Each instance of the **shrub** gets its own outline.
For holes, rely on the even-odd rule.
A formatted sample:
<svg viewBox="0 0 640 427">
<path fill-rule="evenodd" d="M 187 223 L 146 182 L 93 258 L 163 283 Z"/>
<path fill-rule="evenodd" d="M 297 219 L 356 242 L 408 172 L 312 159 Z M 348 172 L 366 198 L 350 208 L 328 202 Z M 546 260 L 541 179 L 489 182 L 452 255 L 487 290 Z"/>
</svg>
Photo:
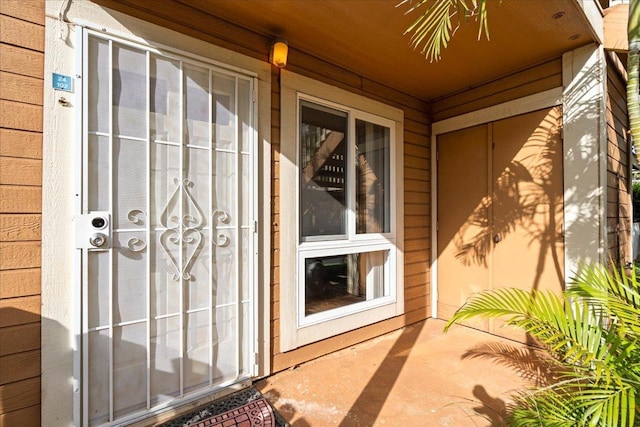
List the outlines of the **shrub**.
<svg viewBox="0 0 640 427">
<path fill-rule="evenodd" d="M 552 380 L 517 393 L 509 410 L 509 426 L 570 427 L 582 426 L 621 427 L 633 427 L 640 421 L 640 407 L 635 398 L 640 391 L 640 285 L 635 269 L 629 272 L 623 268 L 610 271 L 601 266 L 588 266 L 574 280 L 573 285 L 560 296 L 551 292 L 537 291 L 528 292 L 518 289 L 500 289 L 481 292 L 472 296 L 455 314 L 444 329 L 459 321 L 477 316 L 488 318 L 502 317 L 507 319 L 507 324 L 519 328 L 533 337 L 542 350 L 542 359 L 552 367 Z"/>
</svg>

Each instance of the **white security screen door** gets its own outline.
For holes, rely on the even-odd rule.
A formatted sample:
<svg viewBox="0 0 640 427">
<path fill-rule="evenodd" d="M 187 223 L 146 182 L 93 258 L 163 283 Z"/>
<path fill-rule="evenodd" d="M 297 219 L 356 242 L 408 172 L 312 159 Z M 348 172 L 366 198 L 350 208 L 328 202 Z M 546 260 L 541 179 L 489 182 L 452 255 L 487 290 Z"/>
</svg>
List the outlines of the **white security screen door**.
<svg viewBox="0 0 640 427">
<path fill-rule="evenodd" d="M 83 425 L 120 424 L 176 404 L 194 396 L 250 378 L 254 374 L 255 356 L 256 288 L 255 156 L 256 132 L 253 96 L 255 79 L 249 75 L 171 53 L 109 38 L 87 30 L 84 37 L 82 214 L 76 217 L 78 247 L 83 249 L 82 294 L 82 411 Z"/>
</svg>

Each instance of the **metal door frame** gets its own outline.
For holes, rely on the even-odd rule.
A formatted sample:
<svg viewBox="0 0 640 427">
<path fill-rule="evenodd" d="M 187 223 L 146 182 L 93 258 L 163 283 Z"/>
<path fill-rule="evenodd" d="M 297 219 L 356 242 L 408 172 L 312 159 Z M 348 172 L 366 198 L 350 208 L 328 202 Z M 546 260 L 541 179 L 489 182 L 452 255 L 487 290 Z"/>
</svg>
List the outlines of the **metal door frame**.
<svg viewBox="0 0 640 427">
<path fill-rule="evenodd" d="M 88 95 L 85 62 L 88 58 L 87 41 L 90 34 L 149 52 L 167 57 L 166 52 L 195 63 L 233 75 L 239 75 L 251 81 L 250 92 L 251 130 L 250 157 L 251 168 L 249 180 L 251 207 L 251 225 L 250 232 L 251 248 L 249 277 L 251 281 L 250 298 L 251 318 L 249 322 L 250 332 L 249 342 L 251 347 L 250 377 L 255 377 L 258 371 L 259 333 L 259 302 L 258 281 L 260 265 L 258 255 L 260 245 L 258 233 L 258 183 L 259 177 L 258 128 L 258 110 L 257 99 L 258 83 L 257 74 L 252 72 L 180 50 L 157 44 L 153 47 L 140 41 L 133 41 L 121 34 L 108 33 L 103 29 L 95 29 L 88 25 L 77 25 L 75 40 L 76 44 L 75 55 L 77 85 L 74 89 L 80 119 L 75 120 L 74 139 L 74 164 L 80 166 L 74 169 L 74 213 L 79 214 L 86 213 L 85 191 L 87 156 L 86 152 Z M 74 255 L 73 264 L 74 300 L 73 298 L 74 338 L 72 345 L 73 355 L 73 416 L 75 425 L 87 425 L 88 387 L 83 386 L 87 373 L 87 342 L 84 332 L 86 317 L 85 299 L 84 294 L 86 288 L 87 250 L 77 250 Z M 222 390 L 230 386 L 249 386 L 250 380 L 245 379 L 228 384 L 224 383 L 214 387 L 194 392 L 140 412 L 136 412 L 109 424 L 138 421 L 163 411 L 201 398 L 206 395 L 217 394 Z M 242 151 L 238 141 L 237 156 L 241 159 Z M 241 259 L 241 253 L 237 250 L 236 256 Z M 238 224 L 238 229 L 242 230 L 242 225 Z M 212 223 L 211 232 L 215 231 Z"/>
</svg>

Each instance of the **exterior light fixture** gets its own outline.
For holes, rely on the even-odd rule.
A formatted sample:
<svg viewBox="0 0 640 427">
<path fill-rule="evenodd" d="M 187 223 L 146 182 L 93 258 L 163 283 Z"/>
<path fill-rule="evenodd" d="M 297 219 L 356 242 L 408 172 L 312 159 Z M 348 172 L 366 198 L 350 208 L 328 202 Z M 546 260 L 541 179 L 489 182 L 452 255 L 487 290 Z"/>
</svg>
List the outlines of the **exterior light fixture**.
<svg viewBox="0 0 640 427">
<path fill-rule="evenodd" d="M 283 68 L 286 66 L 287 62 L 288 48 L 287 41 L 283 39 L 278 39 L 272 44 L 270 52 L 269 62 L 279 68 Z"/>
</svg>

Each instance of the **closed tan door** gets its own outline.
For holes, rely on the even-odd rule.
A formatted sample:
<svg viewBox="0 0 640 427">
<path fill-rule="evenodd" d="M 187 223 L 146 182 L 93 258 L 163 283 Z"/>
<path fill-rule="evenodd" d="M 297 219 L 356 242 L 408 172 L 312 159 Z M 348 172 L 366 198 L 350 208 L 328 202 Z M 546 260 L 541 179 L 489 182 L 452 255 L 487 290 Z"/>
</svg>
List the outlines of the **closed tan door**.
<svg viewBox="0 0 640 427">
<path fill-rule="evenodd" d="M 562 143 L 560 132 L 562 115 L 559 106 L 440 135 L 438 142 L 438 317 L 448 319 L 474 292 L 502 287 L 516 287 L 527 290 L 538 289 L 562 290 L 564 282 Z M 484 321 L 469 322 L 477 327 L 507 336 L 515 336 Z"/>
</svg>

